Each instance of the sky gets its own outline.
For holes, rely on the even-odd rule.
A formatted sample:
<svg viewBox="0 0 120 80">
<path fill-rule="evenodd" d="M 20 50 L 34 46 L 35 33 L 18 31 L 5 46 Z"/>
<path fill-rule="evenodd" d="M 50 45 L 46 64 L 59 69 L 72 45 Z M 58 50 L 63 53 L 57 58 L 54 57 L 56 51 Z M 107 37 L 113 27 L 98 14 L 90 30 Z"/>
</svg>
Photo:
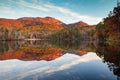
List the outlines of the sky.
<svg viewBox="0 0 120 80">
<path fill-rule="evenodd" d="M 113 10 L 113 9 L 116 5 L 117 0 L 0 0 L 0 18 L 7 18 L 16 19 L 22 17 L 45 17 L 50 16 L 48 17 L 53 17 L 67 24 L 76 22 L 81 21 L 83 21 L 91 25 L 97 24 L 98 23 L 104 18 L 108 16 L 109 11 Z"/>
</svg>

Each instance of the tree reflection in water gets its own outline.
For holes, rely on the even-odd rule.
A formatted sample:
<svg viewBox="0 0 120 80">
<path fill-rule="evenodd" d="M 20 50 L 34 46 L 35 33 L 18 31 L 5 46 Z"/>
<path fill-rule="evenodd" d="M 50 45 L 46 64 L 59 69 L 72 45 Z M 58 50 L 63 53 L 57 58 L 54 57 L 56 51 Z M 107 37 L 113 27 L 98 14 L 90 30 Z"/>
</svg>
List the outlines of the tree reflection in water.
<svg viewBox="0 0 120 80">
<path fill-rule="evenodd" d="M 98 56 L 101 57 L 103 60 L 103 62 L 107 63 L 108 67 L 109 67 L 110 71 L 113 71 L 114 75 L 117 75 L 117 80 L 120 80 L 120 51 L 119 47 L 120 49 L 119 45 L 109 45 L 105 43 L 101 43 L 97 44 L 96 48 L 97 46 Z"/>
</svg>

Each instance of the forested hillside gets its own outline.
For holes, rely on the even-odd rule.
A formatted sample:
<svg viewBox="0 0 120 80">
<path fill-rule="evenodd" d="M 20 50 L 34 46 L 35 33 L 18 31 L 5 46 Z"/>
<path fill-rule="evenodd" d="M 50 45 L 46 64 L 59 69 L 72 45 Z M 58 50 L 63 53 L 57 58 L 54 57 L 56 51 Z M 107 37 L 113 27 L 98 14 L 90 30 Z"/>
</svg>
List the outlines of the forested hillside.
<svg viewBox="0 0 120 80">
<path fill-rule="evenodd" d="M 116 7 L 115 7 L 113 11 L 113 13 L 111 10 L 109 16 L 103 19 L 103 22 L 100 22 L 96 27 L 97 33 L 99 40 L 108 41 L 119 41 L 120 26 L 120 6 Z"/>
</svg>

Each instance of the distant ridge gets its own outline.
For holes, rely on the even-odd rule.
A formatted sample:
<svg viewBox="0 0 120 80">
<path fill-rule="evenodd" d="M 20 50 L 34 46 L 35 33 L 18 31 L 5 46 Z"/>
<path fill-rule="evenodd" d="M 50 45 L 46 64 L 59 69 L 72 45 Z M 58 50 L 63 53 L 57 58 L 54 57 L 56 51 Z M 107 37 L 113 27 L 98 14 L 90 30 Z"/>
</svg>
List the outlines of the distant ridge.
<svg viewBox="0 0 120 80">
<path fill-rule="evenodd" d="M 73 27 L 83 27 L 90 26 L 88 24 L 82 21 L 78 21 L 80 22 L 73 23 L 68 25 L 68 26 Z"/>
<path fill-rule="evenodd" d="M 15 26 L 15 28 L 28 27 L 32 26 L 32 27 L 37 25 L 38 26 L 49 25 L 58 27 L 55 29 L 57 29 L 64 26 L 70 26 L 74 27 L 78 26 L 79 27 L 83 27 L 88 26 L 88 24 L 84 22 L 80 21 L 80 22 L 70 24 L 66 24 L 59 20 L 51 17 L 43 17 L 45 18 L 39 17 L 21 17 L 23 18 L 13 19 L 0 18 L 0 27 L 14 28 Z"/>
</svg>

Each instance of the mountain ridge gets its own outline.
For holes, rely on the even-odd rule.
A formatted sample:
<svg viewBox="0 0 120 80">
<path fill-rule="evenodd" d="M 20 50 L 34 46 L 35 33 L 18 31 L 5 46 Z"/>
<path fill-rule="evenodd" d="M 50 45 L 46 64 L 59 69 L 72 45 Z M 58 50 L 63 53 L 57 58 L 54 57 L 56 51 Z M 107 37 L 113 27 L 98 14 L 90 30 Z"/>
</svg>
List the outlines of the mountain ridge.
<svg viewBox="0 0 120 80">
<path fill-rule="evenodd" d="M 67 25 L 69 26 L 72 27 L 85 27 L 90 26 L 88 24 L 82 21 L 80 21 L 78 22 L 73 23 Z"/>
<path fill-rule="evenodd" d="M 88 24 L 82 21 L 70 24 L 66 24 L 63 22 L 55 18 L 47 16 L 48 17 L 23 17 L 16 19 L 1 18 L 0 19 L 0 26 L 5 27 L 11 28 L 15 27 L 18 28 L 25 27 L 34 26 L 38 25 L 41 26 L 45 24 L 46 24 L 59 27 L 68 26 L 73 26 L 71 27 L 78 26 L 83 27 L 88 26 Z"/>
</svg>

